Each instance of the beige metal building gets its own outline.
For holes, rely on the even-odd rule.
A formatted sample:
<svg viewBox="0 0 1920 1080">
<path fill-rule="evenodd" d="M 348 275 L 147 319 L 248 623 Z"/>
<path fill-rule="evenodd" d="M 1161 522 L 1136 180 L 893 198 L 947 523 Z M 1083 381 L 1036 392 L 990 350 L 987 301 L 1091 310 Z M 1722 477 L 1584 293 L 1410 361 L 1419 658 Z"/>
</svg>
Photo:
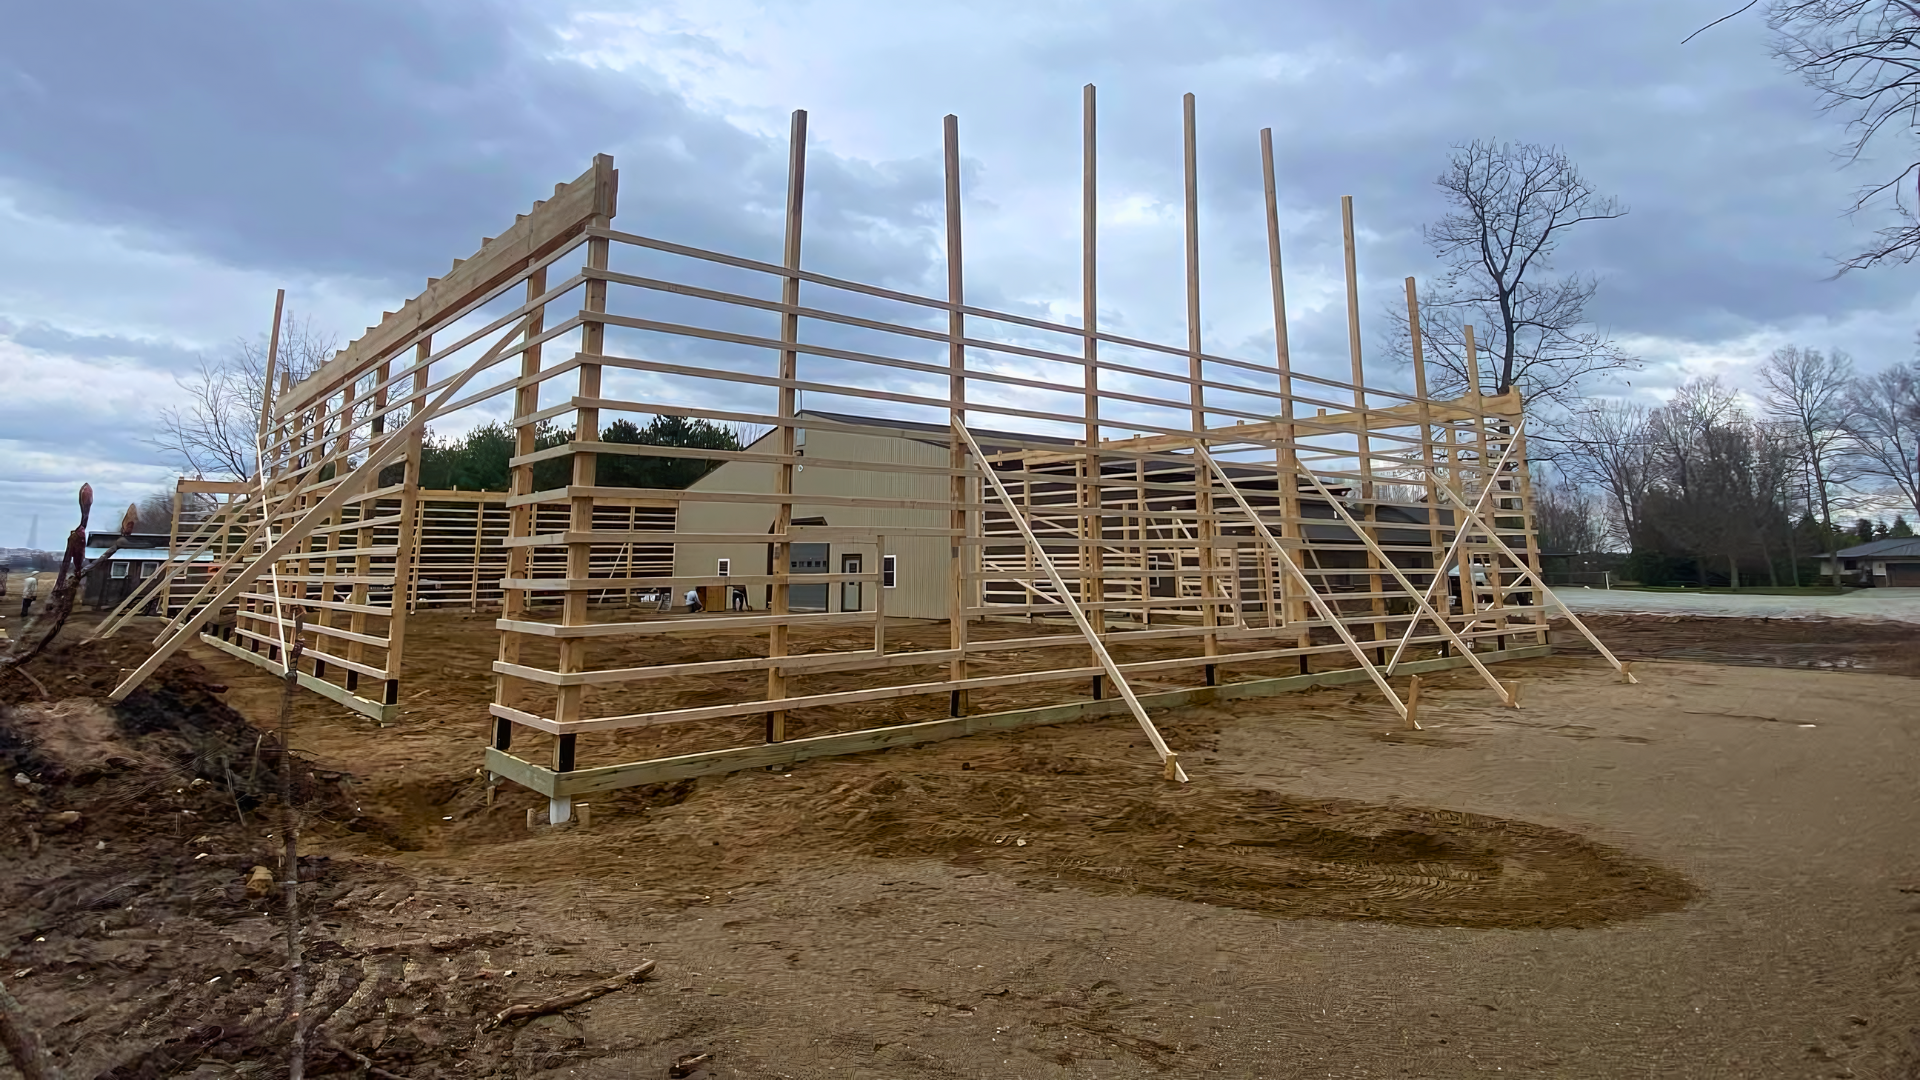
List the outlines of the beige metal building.
<svg viewBox="0 0 1920 1080">
<path fill-rule="evenodd" d="M 948 524 L 949 427 L 805 410 L 797 415 L 815 422 L 795 431 L 800 462 L 794 476 L 794 523 L 878 530 L 879 539 L 791 544 L 791 574 L 819 578 L 816 583 L 790 585 L 789 607 L 796 612 L 883 610 L 887 616 L 934 619 L 947 618 L 950 544 L 944 536 L 885 537 L 884 529 L 938 529 Z M 764 499 L 774 491 L 778 465 L 751 461 L 728 461 L 695 483 L 680 506 L 677 530 L 684 533 L 765 533 L 773 531 L 776 507 Z M 771 573 L 772 545 L 681 542 L 675 548 L 674 575 L 680 579 Z M 925 501 L 926 509 L 846 505 L 862 498 Z M 748 609 L 767 610 L 771 586 L 746 588 Z M 757 496 L 754 502 L 703 501 L 701 494 L 736 493 Z M 750 453 L 767 451 L 778 433 L 771 433 L 745 449 Z M 1000 447 L 993 432 L 975 433 L 989 454 Z M 866 463 L 870 468 L 807 466 L 807 459 L 837 463 Z M 724 590 L 707 593 L 710 608 L 728 604 Z M 1020 445 L 1052 441 L 1019 435 Z M 808 495 L 824 497 L 821 503 L 805 502 Z M 877 574 L 877 581 L 847 580 Z M 900 466 L 925 468 L 925 472 L 903 471 Z"/>
</svg>

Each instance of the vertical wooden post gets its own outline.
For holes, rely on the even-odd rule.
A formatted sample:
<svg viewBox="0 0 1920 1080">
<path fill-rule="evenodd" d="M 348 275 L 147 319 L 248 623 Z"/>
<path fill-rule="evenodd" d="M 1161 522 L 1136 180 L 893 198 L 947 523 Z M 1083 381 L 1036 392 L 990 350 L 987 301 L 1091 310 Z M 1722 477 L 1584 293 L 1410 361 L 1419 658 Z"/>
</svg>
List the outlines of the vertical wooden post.
<svg viewBox="0 0 1920 1080">
<path fill-rule="evenodd" d="M 1405 279 L 1405 288 L 1420 442 L 1431 552 L 1430 563 L 1436 574 L 1441 572 L 1440 563 L 1447 546 L 1442 537 L 1439 500 L 1435 485 L 1434 431 L 1424 359 L 1424 346 L 1415 278 L 1410 276 Z M 1440 595 L 1437 610 L 1444 615 L 1450 613 L 1451 594 L 1447 592 Z"/>
<path fill-rule="evenodd" d="M 1079 500 L 1083 509 L 1080 526 L 1082 576 L 1080 602 L 1091 615 L 1095 636 L 1104 636 L 1107 629 L 1106 589 L 1104 572 L 1105 494 L 1103 457 L 1100 453 L 1101 435 L 1098 363 L 1097 220 L 1097 137 L 1096 90 L 1092 83 L 1083 88 L 1082 284 L 1084 381 L 1084 441 L 1087 451 L 1083 461 Z"/>
<path fill-rule="evenodd" d="M 1204 433 L 1207 427 L 1204 397 L 1204 369 L 1201 322 L 1197 169 L 1197 138 L 1194 94 L 1183 95 L 1183 170 L 1185 213 L 1186 309 L 1188 328 L 1189 390 L 1191 428 L 1197 433 Z M 1219 529 L 1213 515 L 1213 476 L 1202 476 L 1197 464 L 1191 473 L 1195 489 L 1196 536 L 1201 584 L 1202 625 L 1211 628 L 1218 624 L 1221 591 L 1217 573 L 1217 550 L 1212 546 Z M 1215 658 L 1219 653 L 1219 639 L 1213 632 L 1203 637 L 1204 655 Z M 1211 663 L 1205 667 L 1205 682 L 1212 686 L 1217 680 L 1217 668 Z"/>
<path fill-rule="evenodd" d="M 781 460 L 775 470 L 775 493 L 779 498 L 772 530 L 783 538 L 772 546 L 774 580 L 770 593 L 769 614 L 783 617 L 790 613 L 791 543 L 785 538 L 791 528 L 797 444 L 795 421 L 797 410 L 796 391 L 790 383 L 797 378 L 797 349 L 782 349 L 779 361 L 778 415 L 782 423 L 775 437 Z M 782 266 L 793 271 L 800 269 L 806 156 L 807 112 L 795 109 L 791 119 L 789 170 Z M 786 656 L 789 648 L 788 628 L 783 618 L 768 628 L 768 657 Z M 785 669 L 774 664 L 767 670 L 766 699 L 778 700 L 788 696 Z M 784 741 L 787 714 L 784 710 L 766 714 L 766 742 Z M 781 342 L 797 344 L 799 318 L 789 310 L 781 316 Z M 786 275 L 782 282 L 782 302 L 791 308 L 799 304 L 800 278 Z"/>
<path fill-rule="evenodd" d="M 374 529 L 364 527 L 355 531 L 355 546 L 362 550 L 354 562 L 356 581 L 349 590 L 349 602 L 357 608 L 366 606 L 370 590 L 365 578 L 371 575 L 373 564 L 366 550 L 375 544 L 376 533 Z M 376 440 L 386 431 L 386 415 L 390 396 L 387 384 L 391 374 L 391 360 L 383 360 L 376 368 L 374 379 L 376 388 L 370 416 L 370 438 Z M 356 609 L 349 614 L 348 629 L 355 634 L 364 634 L 367 629 L 367 613 Z M 359 503 L 359 520 L 364 521 L 379 517 L 378 501 Z M 360 660 L 364 655 L 364 647 L 356 641 L 349 644 L 349 659 Z M 350 669 L 344 675 L 348 689 L 358 690 L 358 673 Z M 388 650 L 386 666 L 391 676 L 397 677 L 397 666 L 392 663 L 392 652 Z M 402 593 L 397 573 L 391 593 L 397 604 Z M 397 571 L 400 540 L 396 531 L 396 553 L 393 565 Z M 377 475 L 372 483 L 375 488 L 381 486 Z"/>
<path fill-rule="evenodd" d="M 1469 325 L 1464 327 L 1465 358 L 1473 413 L 1472 421 L 1476 456 L 1476 473 L 1483 488 L 1493 488 L 1497 480 L 1489 466 L 1489 443 L 1485 420 L 1484 396 L 1479 373 L 1477 350 L 1473 328 Z M 1497 612 L 1494 617 L 1496 628 L 1501 629 L 1505 627 L 1503 584 L 1498 558 L 1491 543 L 1483 543 L 1480 548 L 1485 561 L 1489 605 Z M 1472 565 L 1462 567 L 1463 597 L 1467 595 L 1470 586 L 1479 591 L 1472 581 Z M 1496 515 L 1500 504 L 1497 490 L 1488 496 L 1490 508 Z"/>
<path fill-rule="evenodd" d="M 949 378 L 950 427 L 966 427 L 964 290 L 958 118 L 950 113 L 943 118 L 943 152 L 948 300 Z M 977 564 L 978 549 L 968 542 L 979 539 L 968 526 L 974 517 L 964 509 L 971 485 L 960 471 L 966 468 L 970 459 L 962 439 L 950 434 L 950 499 L 949 528 L 956 533 L 950 539 L 950 564 L 948 597 L 949 647 L 955 654 L 949 665 L 949 679 L 957 681 L 967 678 L 968 666 L 964 653 L 968 637 L 966 612 L 971 598 L 967 570 Z M 952 716 L 966 715 L 969 707 L 966 690 L 950 691 L 949 712 Z M 977 464 L 982 471 L 993 468 L 983 457 Z"/>
<path fill-rule="evenodd" d="M 174 561 L 179 551 L 179 541 L 181 530 L 182 493 L 179 484 L 184 481 L 184 477 L 177 479 L 172 501 L 167 562 L 162 569 L 167 575 L 164 586 L 156 586 L 159 609 L 163 616 L 167 615 L 172 588 L 171 582 L 175 567 Z"/>
<path fill-rule="evenodd" d="M 521 352 L 513 409 L 515 432 L 514 457 L 522 457 L 536 452 L 538 425 L 528 418 L 540 408 L 542 349 L 536 345 Z M 508 535 L 516 539 L 537 534 L 537 504 L 522 504 L 508 507 Z M 497 703 L 516 708 L 525 706 L 527 683 L 517 676 L 498 674 L 495 681 Z M 502 590 L 502 620 L 524 620 L 532 601 L 530 591 L 512 586 Z M 533 548 L 515 545 L 506 547 L 506 579 L 519 580 L 532 576 Z M 509 478 L 509 495 L 527 495 L 534 490 L 534 464 L 513 465 Z M 501 631 L 498 658 L 507 664 L 521 663 L 523 637 L 514 631 Z M 511 748 L 512 722 L 504 718 L 494 717 L 492 745 L 503 752 Z M 547 292 L 547 273 L 544 267 L 530 275 L 525 286 L 528 302 Z M 525 333 L 530 340 L 544 331 L 544 305 L 531 313 Z"/>
<path fill-rule="evenodd" d="M 883 533 L 875 537 L 876 554 L 875 572 L 878 576 L 875 582 L 874 595 L 875 599 L 874 612 L 873 650 L 876 656 L 884 656 L 886 652 L 886 561 L 888 553 L 887 538 Z"/>
<path fill-rule="evenodd" d="M 481 562 L 484 534 L 486 502 L 484 497 L 477 497 L 473 507 L 473 518 L 474 538 L 471 553 L 471 574 L 469 600 L 469 610 L 476 613 L 479 609 L 479 594 L 481 586 Z"/>
<path fill-rule="evenodd" d="M 1298 450 L 1291 376 L 1290 345 L 1282 263 L 1282 255 L 1271 128 L 1261 130 L 1260 139 L 1276 344 L 1276 362 L 1281 389 L 1280 418 L 1281 447 L 1277 452 L 1277 492 L 1283 517 L 1279 537 L 1283 547 L 1301 542 Z M 1274 575 L 1281 595 L 1284 621 L 1297 624 L 1307 621 L 1306 602 L 1292 591 L 1292 580 L 1282 572 Z M 1297 638 L 1298 648 L 1310 646 L 1310 634 L 1302 629 Z"/>
<path fill-rule="evenodd" d="M 1540 580 L 1540 554 L 1535 522 L 1533 497 L 1524 428 L 1516 424 L 1509 435 L 1515 444 L 1512 455 L 1515 472 L 1527 568 L 1536 580 Z M 1535 644 L 1547 645 L 1547 617 L 1545 596 L 1536 591 L 1532 595 L 1532 605 L 1543 609 L 1529 615 L 1528 620 L 1538 624 L 1539 629 L 1535 633 Z"/>
<path fill-rule="evenodd" d="M 1376 533 L 1371 524 L 1377 520 L 1376 492 L 1373 479 L 1369 416 L 1366 403 L 1357 277 L 1357 261 L 1352 196 L 1343 196 L 1341 201 L 1349 344 L 1354 396 L 1354 408 L 1358 423 L 1356 437 L 1364 515 L 1362 525 L 1370 533 Z M 1368 565 L 1374 572 L 1369 577 L 1370 605 L 1376 617 L 1372 624 L 1372 637 L 1377 641 L 1385 639 L 1385 627 L 1379 619 L 1386 612 L 1378 558 L 1368 553 Z M 1376 658 L 1384 664 L 1386 657 L 1376 650 Z"/>
<path fill-rule="evenodd" d="M 579 451 L 578 444 L 600 440 L 599 406 L 577 406 L 572 434 L 571 474 L 568 501 L 568 532 L 589 535 L 595 530 L 594 496 L 589 493 L 596 483 L 597 453 Z M 585 283 L 579 351 L 585 361 L 578 368 L 576 398 L 592 401 L 601 398 L 602 366 L 595 362 L 604 352 L 605 321 L 594 317 L 606 311 L 607 283 L 604 279 L 590 279 Z M 562 626 L 582 626 L 590 622 L 591 589 L 584 584 L 591 575 L 592 541 L 567 543 L 565 576 L 571 580 L 563 598 L 561 621 Z M 554 719 L 562 724 L 583 719 L 584 686 L 561 686 L 556 693 Z M 574 636 L 559 640 L 559 672 L 574 673 L 588 669 L 588 641 Z M 558 773 L 575 769 L 575 734 L 556 736 L 551 768 Z M 604 270 L 609 266 L 610 240 L 595 236 L 586 243 L 588 269 Z M 570 817 L 571 798 L 550 799 L 550 821 L 558 825 Z M 596 155 L 596 166 L 609 168 L 611 159 Z M 602 214 L 593 222 L 604 229 L 609 223 Z"/>
<path fill-rule="evenodd" d="M 256 442 L 256 450 L 264 450 L 269 420 L 273 414 L 274 384 L 284 304 L 285 289 L 278 289 L 276 296 L 268 346 L 266 367 L 261 385 L 262 391 L 258 429 L 260 441 Z M 264 474 L 266 463 L 257 454 L 254 471 Z"/>
<path fill-rule="evenodd" d="M 1137 456 L 1133 461 L 1133 551 L 1140 574 L 1140 626 L 1154 626 L 1154 579 L 1152 575 L 1152 557 L 1146 553 L 1146 459 Z"/>
<path fill-rule="evenodd" d="M 382 700 L 386 704 L 398 704 L 398 680 L 403 669 L 406 627 L 414 593 L 414 557 L 420 530 L 419 491 L 424 444 L 422 427 L 408 438 L 396 529 L 392 584 L 389 591 L 389 614 L 386 677 Z M 428 408 L 427 391 L 430 384 L 429 360 L 432 355 L 432 336 L 426 336 L 416 343 L 411 391 L 412 406 L 408 411 L 409 420 L 420 415 Z"/>
</svg>

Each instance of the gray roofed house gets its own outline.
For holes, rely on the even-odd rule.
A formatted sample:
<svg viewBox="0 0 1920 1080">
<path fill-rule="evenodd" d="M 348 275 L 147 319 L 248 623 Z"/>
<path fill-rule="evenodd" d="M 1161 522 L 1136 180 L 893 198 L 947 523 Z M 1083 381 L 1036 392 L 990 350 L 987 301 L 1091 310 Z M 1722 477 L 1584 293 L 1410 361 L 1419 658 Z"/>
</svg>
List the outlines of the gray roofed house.
<svg viewBox="0 0 1920 1080">
<path fill-rule="evenodd" d="M 1920 536 L 1878 540 L 1839 550 L 1837 555 L 1843 580 L 1863 586 L 1920 588 Z M 1831 561 L 1822 558 L 1822 575 L 1832 573 Z"/>
</svg>

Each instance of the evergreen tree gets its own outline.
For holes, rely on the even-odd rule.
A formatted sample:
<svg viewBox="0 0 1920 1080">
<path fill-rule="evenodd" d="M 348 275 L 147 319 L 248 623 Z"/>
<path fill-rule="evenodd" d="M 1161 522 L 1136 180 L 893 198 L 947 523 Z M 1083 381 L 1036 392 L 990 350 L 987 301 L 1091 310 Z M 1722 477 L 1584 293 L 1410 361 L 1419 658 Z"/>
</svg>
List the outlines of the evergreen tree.
<svg viewBox="0 0 1920 1080">
<path fill-rule="evenodd" d="M 653 417 L 644 428 L 624 419 L 614 421 L 602 432 L 602 440 L 607 443 L 731 451 L 741 449 L 737 432 L 712 421 L 676 415 L 661 415 Z M 604 486 L 683 490 L 720 465 L 718 461 L 694 457 L 652 456 L 602 454 L 597 460 L 597 484 Z"/>
<path fill-rule="evenodd" d="M 1873 519 L 1861 518 L 1855 522 L 1854 532 L 1858 542 L 1863 543 L 1869 542 L 1876 538 Z"/>
<path fill-rule="evenodd" d="M 1902 515 L 1896 515 L 1888 532 L 1888 538 L 1910 538 L 1916 536 L 1913 528 Z"/>
</svg>

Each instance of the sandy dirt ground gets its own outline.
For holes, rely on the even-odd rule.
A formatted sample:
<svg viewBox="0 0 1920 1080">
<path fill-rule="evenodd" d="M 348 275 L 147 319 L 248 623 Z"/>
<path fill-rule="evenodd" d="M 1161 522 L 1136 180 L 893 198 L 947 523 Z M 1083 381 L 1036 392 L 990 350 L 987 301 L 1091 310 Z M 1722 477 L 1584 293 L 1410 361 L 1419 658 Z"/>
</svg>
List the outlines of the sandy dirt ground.
<svg viewBox="0 0 1920 1080">
<path fill-rule="evenodd" d="M 1570 587 L 1556 592 L 1577 615 L 1592 612 L 1701 615 L 1755 619 L 1807 618 L 1839 620 L 1890 620 L 1920 625 L 1920 589 L 1866 589 L 1833 596 L 1778 596 L 1726 593 L 1676 593 Z"/>
<path fill-rule="evenodd" d="M 1161 716 L 1195 782 L 1167 785 L 1130 721 L 1094 721 L 594 797 L 592 827 L 527 830 L 526 810 L 545 801 L 508 787 L 490 808 L 474 770 L 484 735 L 485 677 L 457 672 L 407 683 L 408 711 L 386 730 L 304 694 L 295 713 L 306 831 L 314 1073 L 352 1071 L 355 1053 L 398 1076 L 641 1076 L 750 1077 L 1907 1077 L 1920 1067 L 1920 808 L 1913 796 L 1920 713 L 1910 666 L 1920 640 L 1896 626 L 1605 617 L 1595 627 L 1640 666 L 1638 687 L 1578 654 L 1502 667 L 1523 683 L 1517 712 L 1456 671 L 1428 683 L 1422 732 L 1401 732 L 1372 693 L 1340 687 Z M 28 781 L 0 791 L 0 971 L 74 1076 L 269 1076 L 285 1042 L 275 900 L 246 895 L 247 869 L 271 860 L 275 750 L 254 732 L 273 717 L 277 684 L 256 668 L 204 649 L 114 713 L 87 702 L 140 654 L 118 642 L 52 659 L 49 704 L 13 680 L 0 683 L 0 755 Z M 563 1013 L 487 1028 L 494 1011 L 618 975 L 648 958 L 650 977 Z"/>
</svg>

